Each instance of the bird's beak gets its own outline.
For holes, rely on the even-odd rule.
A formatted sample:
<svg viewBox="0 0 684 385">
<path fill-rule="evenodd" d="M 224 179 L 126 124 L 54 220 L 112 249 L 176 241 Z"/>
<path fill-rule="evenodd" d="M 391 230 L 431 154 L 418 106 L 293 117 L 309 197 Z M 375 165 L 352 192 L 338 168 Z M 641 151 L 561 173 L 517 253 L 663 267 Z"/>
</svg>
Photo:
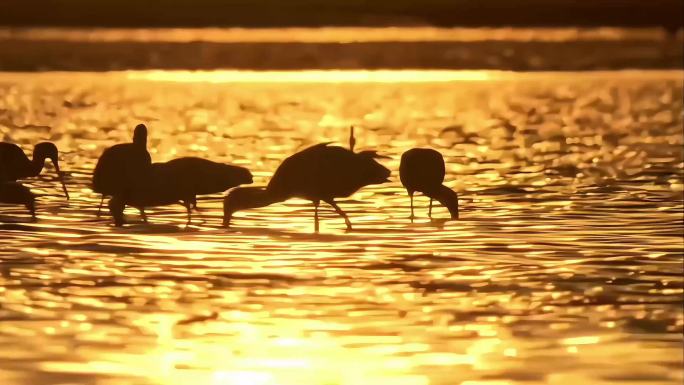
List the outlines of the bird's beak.
<svg viewBox="0 0 684 385">
<path fill-rule="evenodd" d="M 55 159 L 53 159 L 53 163 L 55 167 L 56 172 L 59 178 L 63 188 L 64 193 L 68 201 L 70 198 L 64 179 L 64 175 L 60 170 L 58 161 Z"/>
</svg>

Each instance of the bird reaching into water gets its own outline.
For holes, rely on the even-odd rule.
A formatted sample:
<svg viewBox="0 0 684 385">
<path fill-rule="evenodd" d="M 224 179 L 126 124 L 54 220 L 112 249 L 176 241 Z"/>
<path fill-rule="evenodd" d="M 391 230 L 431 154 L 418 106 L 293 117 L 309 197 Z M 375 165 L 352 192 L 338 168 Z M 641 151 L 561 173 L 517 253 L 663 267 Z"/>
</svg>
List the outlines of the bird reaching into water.
<svg viewBox="0 0 684 385">
<path fill-rule="evenodd" d="M 62 185 L 65 196 L 69 200 L 69 194 L 65 183 L 63 174 L 59 168 L 58 150 L 55 144 L 50 142 L 43 142 L 36 145 L 33 152 L 33 158 L 29 159 L 27 155 L 15 144 L 4 142 L 0 142 L 0 182 L 7 181 L 13 182 L 25 178 L 38 176 L 44 167 L 46 158 L 51 160 Z"/>
<path fill-rule="evenodd" d="M 141 181 L 149 170 L 152 162 L 147 147 L 147 127 L 143 124 L 139 124 L 134 128 L 133 142 L 114 145 L 106 149 L 99 158 L 93 173 L 92 183 L 93 191 L 103 195 L 97 213 L 99 217 L 104 197 L 117 195 L 124 197 L 129 194 L 132 186 Z M 140 213 L 144 216 L 144 211 Z"/>
<path fill-rule="evenodd" d="M 348 231 L 353 227 L 346 213 L 335 202 L 335 198 L 348 197 L 364 186 L 385 183 L 391 172 L 374 159 L 378 157 L 375 151 L 364 151 L 356 153 L 341 147 L 329 145 L 325 143 L 312 146 L 289 157 L 282 162 L 265 188 L 249 187 L 242 187 L 232 190 L 224 200 L 224 226 L 229 227 L 233 214 L 241 210 L 262 207 L 296 197 L 311 200 L 314 205 L 315 232 L 319 231 L 318 208 L 321 201 L 328 203 L 345 221 Z"/>
<path fill-rule="evenodd" d="M 457 219 L 459 216 L 458 203 L 458 194 L 442 184 L 445 176 L 445 164 L 442 156 L 438 151 L 431 149 L 415 148 L 405 152 L 401 157 L 400 168 L 400 180 L 408 192 L 411 202 L 411 219 L 414 218 L 413 196 L 415 192 L 420 192 L 430 198 L 429 215 L 431 218 L 432 204 L 433 199 L 438 201 L 449 210 L 452 219 Z"/>
<path fill-rule="evenodd" d="M 17 182 L 0 182 L 0 203 L 17 204 L 23 204 L 29 211 L 34 221 L 36 220 L 35 201 L 35 196 L 28 188 Z"/>
<path fill-rule="evenodd" d="M 252 175 L 246 168 L 213 162 L 205 159 L 192 157 L 184 157 L 161 163 L 153 163 L 144 177 L 133 185 L 127 194 L 115 194 L 110 201 L 109 208 L 115 221 L 115 225 L 120 226 L 124 224 L 123 211 L 126 205 L 138 208 L 141 212 L 147 207 L 181 204 L 186 208 L 188 215 L 187 225 L 190 225 L 192 219 L 191 212 L 193 208 L 197 209 L 196 195 L 222 192 L 238 185 L 252 183 Z"/>
</svg>

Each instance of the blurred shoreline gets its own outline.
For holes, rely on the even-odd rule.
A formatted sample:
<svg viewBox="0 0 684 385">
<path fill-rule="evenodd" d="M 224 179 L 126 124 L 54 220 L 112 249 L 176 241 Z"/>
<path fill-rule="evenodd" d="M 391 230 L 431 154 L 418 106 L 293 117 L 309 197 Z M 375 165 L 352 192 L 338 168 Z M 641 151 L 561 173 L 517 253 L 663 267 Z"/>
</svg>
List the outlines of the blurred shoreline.
<svg viewBox="0 0 684 385">
<path fill-rule="evenodd" d="M 515 71 L 570 71 L 636 69 L 681 69 L 684 61 L 683 34 L 672 35 L 658 29 L 595 28 L 591 29 L 561 28 L 463 28 L 406 27 L 402 28 L 288 28 L 281 29 L 197 28 L 116 29 L 0 28 L 0 71 L 107 71 L 130 70 L 210 70 L 219 69 L 274 70 L 380 69 L 510 70 Z"/>
</svg>

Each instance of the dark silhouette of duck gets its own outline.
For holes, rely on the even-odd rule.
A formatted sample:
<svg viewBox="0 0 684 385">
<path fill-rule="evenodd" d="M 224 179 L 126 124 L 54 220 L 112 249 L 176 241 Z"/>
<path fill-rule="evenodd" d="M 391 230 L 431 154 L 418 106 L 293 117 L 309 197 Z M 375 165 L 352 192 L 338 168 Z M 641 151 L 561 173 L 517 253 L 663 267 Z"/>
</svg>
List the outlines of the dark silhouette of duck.
<svg viewBox="0 0 684 385">
<path fill-rule="evenodd" d="M 121 198 L 125 198 L 135 184 L 140 183 L 151 167 L 151 158 L 147 148 L 147 127 L 143 124 L 139 124 L 134 128 L 133 142 L 115 145 L 106 149 L 99 158 L 93 173 L 92 184 L 93 191 L 102 195 L 97 215 L 99 216 L 105 196 L 112 196 L 117 195 Z M 140 212 L 145 217 L 144 210 Z"/>
<path fill-rule="evenodd" d="M 262 207 L 296 197 L 311 200 L 314 205 L 315 232 L 319 231 L 318 208 L 322 200 L 334 208 L 337 213 L 344 218 L 348 231 L 353 228 L 347 215 L 335 202 L 335 198 L 348 197 L 364 186 L 387 182 L 391 172 L 375 160 L 378 156 L 375 151 L 364 151 L 357 153 L 338 146 L 331 146 L 325 142 L 305 149 L 289 157 L 282 162 L 265 188 L 251 187 L 236 188 L 229 193 L 224 201 L 224 225 L 229 228 L 233 213 L 237 211 L 253 208 Z"/>
<path fill-rule="evenodd" d="M 35 195 L 30 190 L 30 189 L 17 182 L 0 182 L 0 203 L 15 204 L 22 204 L 28 209 L 34 222 L 36 218 L 35 203 Z"/>
<path fill-rule="evenodd" d="M 442 184 L 445 176 L 445 164 L 442 156 L 438 151 L 431 149 L 415 148 L 405 152 L 401 157 L 400 168 L 400 180 L 408 192 L 411 202 L 411 219 L 414 219 L 414 214 L 413 197 L 415 192 L 420 192 L 430 198 L 429 217 L 431 217 L 433 199 L 438 201 L 449 210 L 452 219 L 457 219 L 459 216 L 458 203 L 458 194 Z"/>
<path fill-rule="evenodd" d="M 0 182 L 7 181 L 13 182 L 25 178 L 38 176 L 44 167 L 46 159 L 50 159 L 60 180 L 66 198 L 69 199 L 68 191 L 65 183 L 63 174 L 59 168 L 58 150 L 55 144 L 50 142 L 43 142 L 36 145 L 33 152 L 33 158 L 29 159 L 27 155 L 15 144 L 4 142 L 0 142 Z"/>
<path fill-rule="evenodd" d="M 142 213 L 145 208 L 175 204 L 181 204 L 186 208 L 188 215 L 187 225 L 191 224 L 192 219 L 191 210 L 197 208 L 196 196 L 222 192 L 239 185 L 252 183 L 252 174 L 246 168 L 213 162 L 205 159 L 192 157 L 184 157 L 161 163 L 153 163 L 144 177 L 137 182 L 126 194 L 114 194 L 109 204 L 110 211 L 117 226 L 122 226 L 125 222 L 123 212 L 126 205 L 138 208 Z"/>
</svg>

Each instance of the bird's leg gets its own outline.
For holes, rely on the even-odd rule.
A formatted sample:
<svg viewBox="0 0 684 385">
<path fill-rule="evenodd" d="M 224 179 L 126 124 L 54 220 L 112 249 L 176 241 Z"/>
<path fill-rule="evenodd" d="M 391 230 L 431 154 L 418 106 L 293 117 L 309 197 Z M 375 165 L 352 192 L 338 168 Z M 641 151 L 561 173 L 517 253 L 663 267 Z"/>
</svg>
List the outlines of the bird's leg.
<svg viewBox="0 0 684 385">
<path fill-rule="evenodd" d="M 429 210 L 428 214 L 429 218 L 432 218 L 431 214 L 433 205 L 433 199 L 431 198 L 430 197 Z"/>
<path fill-rule="evenodd" d="M 347 230 L 352 230 L 352 225 L 346 213 L 331 199 L 331 200 L 325 202 L 327 203 L 334 208 L 337 213 L 344 218 L 346 226 L 347 226 Z"/>
<path fill-rule="evenodd" d="M 103 202 L 105 198 L 104 194 L 102 195 L 101 196 L 101 200 L 98 209 L 97 213 L 97 217 L 100 217 L 101 215 L 101 211 L 103 204 Z"/>
<path fill-rule="evenodd" d="M 412 191 L 408 191 L 408 192 L 410 199 L 410 205 L 411 211 L 410 218 L 413 223 L 414 215 L 414 207 L 413 200 L 414 192 Z"/>
<path fill-rule="evenodd" d="M 315 233 L 318 233 L 319 231 L 319 223 L 318 210 L 320 202 L 321 201 L 313 201 L 314 207 L 314 211 L 315 229 Z"/>
<path fill-rule="evenodd" d="M 138 207 L 141 216 L 143 220 L 144 223 L 148 223 L 147 215 L 146 215 L 144 207 L 140 207 L 139 209 Z"/>
<path fill-rule="evenodd" d="M 108 204 L 111 215 L 114 221 L 116 227 L 121 227 L 126 223 L 124 214 L 125 204 L 118 197 L 114 196 L 110 200 Z"/>
<path fill-rule="evenodd" d="M 204 223 L 206 222 L 206 221 L 203 215 L 203 211 L 201 211 L 198 207 L 196 202 L 191 206 L 193 210 L 194 209 L 199 216 L 203 224 Z"/>
<path fill-rule="evenodd" d="M 191 203 L 185 202 L 184 201 L 184 206 L 186 207 L 188 219 L 186 224 L 186 228 L 191 225 L 191 222 L 192 218 L 191 217 L 192 207 Z"/>
<path fill-rule="evenodd" d="M 37 219 L 35 206 L 35 202 L 34 201 L 30 201 L 26 206 L 29 211 L 31 215 L 31 221 L 36 223 Z"/>
</svg>

